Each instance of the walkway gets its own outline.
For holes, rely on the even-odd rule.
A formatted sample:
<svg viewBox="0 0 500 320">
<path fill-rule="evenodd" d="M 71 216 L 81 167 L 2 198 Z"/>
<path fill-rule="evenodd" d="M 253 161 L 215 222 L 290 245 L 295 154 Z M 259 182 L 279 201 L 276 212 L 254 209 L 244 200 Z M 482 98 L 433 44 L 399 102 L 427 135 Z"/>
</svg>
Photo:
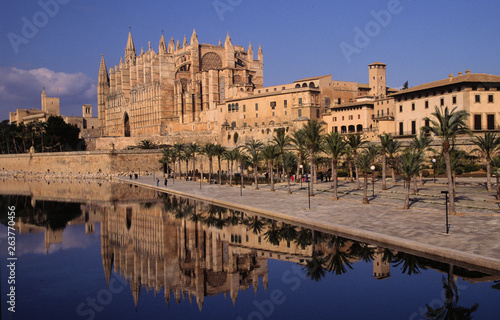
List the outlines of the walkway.
<svg viewBox="0 0 500 320">
<path fill-rule="evenodd" d="M 458 202 L 456 207 L 458 215 L 449 216 L 450 232 L 446 235 L 444 195 L 439 192 L 447 188 L 443 178 L 435 183 L 430 178 L 416 195 L 410 195 L 412 204 L 410 210 L 403 210 L 405 191 L 401 181 L 395 186 L 388 182 L 389 190 L 381 191 L 380 181 L 376 181 L 374 199 L 372 195 L 372 185 L 369 186 L 370 205 L 362 205 L 362 189 L 352 191 L 354 184 L 343 180 L 339 181 L 339 201 L 331 200 L 332 189 L 330 182 L 320 182 L 315 185 L 315 196 L 310 198 L 311 208 L 308 208 L 307 183 L 292 184 L 292 195 L 288 194 L 286 183 L 276 184 L 276 192 L 270 192 L 270 185 L 259 185 L 259 191 L 250 186 L 242 189 L 238 186 L 217 185 L 190 181 L 168 179 L 168 186 L 164 188 L 161 181 L 160 187 L 156 187 L 156 182 L 152 176 L 144 176 L 137 179 L 117 178 L 126 182 L 145 186 L 183 196 L 193 197 L 219 205 L 262 214 L 336 232 L 357 239 L 362 239 L 383 245 L 414 250 L 429 256 L 440 257 L 495 270 L 500 274 L 500 209 L 493 192 L 487 192 L 479 179 L 465 178 L 458 181 Z"/>
</svg>

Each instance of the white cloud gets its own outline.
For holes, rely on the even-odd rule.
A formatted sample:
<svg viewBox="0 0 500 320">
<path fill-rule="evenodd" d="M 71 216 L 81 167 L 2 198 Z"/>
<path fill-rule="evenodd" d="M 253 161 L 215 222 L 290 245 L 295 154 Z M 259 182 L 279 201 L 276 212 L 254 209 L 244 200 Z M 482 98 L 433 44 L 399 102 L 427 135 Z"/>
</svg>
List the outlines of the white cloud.
<svg viewBox="0 0 500 320">
<path fill-rule="evenodd" d="M 56 72 L 46 68 L 41 68 L 29 70 L 25 70 L 0 66 L 0 120 L 8 119 L 8 111 L 14 111 L 18 108 L 35 108 L 40 109 L 40 95 L 44 86 L 48 97 L 59 97 L 61 105 L 60 111 L 62 115 L 68 115 L 81 116 L 81 108 L 82 104 L 92 104 L 94 107 L 94 117 L 98 111 L 96 106 L 97 94 L 96 79 L 92 79 L 83 73 L 74 73 Z"/>
</svg>

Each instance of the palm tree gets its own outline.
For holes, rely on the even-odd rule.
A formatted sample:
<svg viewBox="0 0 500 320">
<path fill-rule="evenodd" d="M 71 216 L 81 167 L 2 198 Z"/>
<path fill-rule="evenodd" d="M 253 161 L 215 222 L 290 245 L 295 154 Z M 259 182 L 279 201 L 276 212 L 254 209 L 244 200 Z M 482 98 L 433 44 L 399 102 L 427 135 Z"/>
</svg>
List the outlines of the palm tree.
<svg viewBox="0 0 500 320">
<path fill-rule="evenodd" d="M 450 111 L 447 106 L 443 110 L 436 106 L 435 108 L 435 112 L 432 113 L 433 119 L 426 117 L 422 120 L 429 121 L 430 125 L 422 127 L 424 131 L 430 131 L 435 135 L 440 137 L 442 141 L 442 149 L 444 156 L 446 167 L 448 182 L 448 190 L 450 198 L 450 204 L 449 209 L 451 214 L 455 214 L 455 201 L 454 203 L 455 189 L 452 180 L 452 174 L 450 160 L 450 146 L 458 134 L 469 133 L 471 131 L 466 127 L 465 121 L 469 114 L 464 110 L 457 110 L 457 106 Z"/>
<path fill-rule="evenodd" d="M 200 151 L 200 146 L 193 142 L 186 145 L 185 146 L 185 152 L 191 155 L 190 158 L 191 159 L 193 160 L 192 169 L 192 180 L 195 181 L 196 181 L 195 169 L 196 167 L 196 153 L 199 153 Z"/>
<path fill-rule="evenodd" d="M 291 138 L 287 135 L 286 134 L 284 128 L 280 129 L 278 129 L 275 136 L 273 136 L 273 143 L 275 144 L 279 151 L 280 159 L 280 163 L 283 164 L 284 159 L 283 159 L 286 148 L 290 147 L 292 143 L 292 142 Z M 283 167 L 282 170 L 283 175 L 285 174 L 285 170 Z"/>
<path fill-rule="evenodd" d="M 248 154 L 250 162 L 252 163 L 253 167 L 255 183 L 255 189 L 258 190 L 258 164 L 260 160 L 260 154 L 262 147 L 263 149 L 263 144 L 262 142 L 258 140 L 252 139 L 251 141 L 247 142 L 244 146 L 245 149 Z"/>
<path fill-rule="evenodd" d="M 232 185 L 232 179 L 234 171 L 233 170 L 234 166 L 234 162 L 238 160 L 240 158 L 241 154 L 240 150 L 237 148 L 232 149 L 234 150 L 226 151 L 224 155 L 225 158 L 230 164 L 229 180 L 230 180 L 229 183 L 231 187 Z"/>
<path fill-rule="evenodd" d="M 271 183 L 271 187 L 270 191 L 275 191 L 274 186 L 274 172 L 273 170 L 274 166 L 274 162 L 280 157 L 279 148 L 275 145 L 273 144 L 269 144 L 271 145 L 268 145 L 263 148 L 261 153 L 262 157 L 266 162 L 268 166 L 268 172 L 270 173 Z"/>
<path fill-rule="evenodd" d="M 292 143 L 293 148 L 297 151 L 298 155 L 297 171 L 297 175 L 298 177 L 300 172 L 299 169 L 300 165 L 303 165 L 303 160 L 307 152 L 307 148 L 306 143 L 304 132 L 303 130 L 297 130 L 292 133 L 291 141 Z"/>
<path fill-rule="evenodd" d="M 165 172 L 168 172 L 169 164 L 171 160 L 172 162 L 173 156 L 173 150 L 170 148 L 166 148 L 163 150 L 162 157 L 159 161 L 160 164 L 162 164 L 164 174 L 165 176 Z"/>
<path fill-rule="evenodd" d="M 222 183 L 221 178 L 221 159 L 224 154 L 226 150 L 222 145 L 218 144 L 216 144 L 214 149 L 215 155 L 216 157 L 217 155 L 218 163 L 218 181 L 219 185 Z"/>
<path fill-rule="evenodd" d="M 347 142 L 349 149 L 349 150 L 352 155 L 355 166 L 356 180 L 356 188 L 358 189 L 360 188 L 359 171 L 359 167 L 357 164 L 357 156 L 359 149 L 363 147 L 363 145 L 367 143 L 368 142 L 364 140 L 364 138 L 357 134 L 349 134 L 347 137 Z"/>
<path fill-rule="evenodd" d="M 409 209 L 410 204 L 409 203 L 410 191 L 411 179 L 420 171 L 422 167 L 423 157 L 422 153 L 417 150 L 413 149 L 409 150 L 407 149 L 399 159 L 398 163 L 399 167 L 399 171 L 403 176 L 406 182 L 406 196 L 405 200 L 404 209 Z"/>
<path fill-rule="evenodd" d="M 380 142 L 381 146 L 382 164 L 382 190 L 387 190 L 386 178 L 387 172 L 387 156 L 389 149 L 389 145 L 392 143 L 393 139 L 389 134 L 385 133 L 384 135 L 379 135 Z"/>
<path fill-rule="evenodd" d="M 201 152 L 209 159 L 209 173 L 208 182 L 211 183 L 211 178 L 213 170 L 213 158 L 215 155 L 215 148 L 216 148 L 214 143 L 207 143 L 206 145 L 201 148 Z"/>
<path fill-rule="evenodd" d="M 184 149 L 184 145 L 180 143 L 175 143 L 172 148 L 174 156 L 173 158 L 174 166 L 174 173 L 175 171 L 175 166 L 178 159 L 179 161 L 179 179 L 182 175 L 181 163 L 181 159 L 183 158 Z M 175 173 L 173 178 L 175 179 Z"/>
<path fill-rule="evenodd" d="M 363 176 L 364 182 L 364 188 L 362 204 L 367 204 L 369 203 L 367 194 L 368 184 L 368 174 L 371 173 L 371 164 L 372 166 L 374 160 L 373 156 L 369 153 L 365 152 L 361 154 L 357 154 L 355 166 L 359 168 Z"/>
<path fill-rule="evenodd" d="M 410 144 L 410 148 L 412 148 L 416 150 L 423 155 L 424 155 L 426 151 L 435 151 L 430 146 L 433 140 L 430 136 L 425 134 L 422 134 L 418 137 L 413 137 L 413 138 Z M 423 186 L 423 170 L 421 169 L 418 174 L 419 174 L 420 180 L 420 185 Z M 417 191 L 416 182 L 416 178 L 415 181 L 415 194 Z"/>
<path fill-rule="evenodd" d="M 157 147 L 157 146 L 153 141 L 145 139 L 146 140 L 142 140 L 137 144 L 136 148 L 141 149 L 156 149 Z"/>
<path fill-rule="evenodd" d="M 186 180 L 188 179 L 189 169 L 189 161 L 193 159 L 194 158 L 194 154 L 193 149 L 189 147 L 190 145 L 191 144 L 186 144 L 183 149 L 182 158 L 186 163 Z"/>
<path fill-rule="evenodd" d="M 296 166 L 298 160 L 296 155 L 294 153 L 290 152 L 286 152 L 283 156 L 283 160 L 282 165 L 283 163 L 283 168 L 286 173 L 288 188 L 288 194 L 291 194 L 290 177 L 292 169 Z"/>
<path fill-rule="evenodd" d="M 484 158 L 486 162 L 487 184 L 487 190 L 491 191 L 492 188 L 491 183 L 491 164 L 492 158 L 496 156 L 496 155 L 500 149 L 500 138 L 494 133 L 488 132 L 483 136 L 485 137 L 477 136 L 472 142 L 478 147 L 471 151 L 473 152 L 477 152 Z"/>
<path fill-rule="evenodd" d="M 326 135 L 324 139 L 323 150 L 331 159 L 332 177 L 333 181 L 334 193 L 333 199 L 338 201 L 338 183 L 337 179 L 338 173 L 338 162 L 342 155 L 347 152 L 347 143 L 341 135 L 333 131 Z"/>
<path fill-rule="evenodd" d="M 307 122 L 301 129 L 304 132 L 305 140 L 309 150 L 310 161 L 311 181 L 310 185 L 309 196 L 314 196 L 314 183 L 316 178 L 315 169 L 315 154 L 321 150 L 322 136 L 324 129 L 321 124 L 316 120 L 314 119 Z"/>
<path fill-rule="evenodd" d="M 398 140 L 391 139 L 387 146 L 387 151 L 386 151 L 389 158 L 389 162 L 391 169 L 393 184 L 394 186 L 396 183 L 396 176 L 395 169 L 397 165 L 395 161 L 395 159 L 397 155 L 401 148 L 401 144 Z"/>
</svg>

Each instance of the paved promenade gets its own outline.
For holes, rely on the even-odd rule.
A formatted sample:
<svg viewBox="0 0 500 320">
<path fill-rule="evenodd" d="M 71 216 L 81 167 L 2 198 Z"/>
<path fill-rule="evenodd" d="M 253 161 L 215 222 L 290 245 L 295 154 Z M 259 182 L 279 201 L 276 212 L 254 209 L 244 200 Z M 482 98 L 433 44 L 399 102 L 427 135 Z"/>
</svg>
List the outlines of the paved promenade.
<svg viewBox="0 0 500 320">
<path fill-rule="evenodd" d="M 457 215 L 449 216 L 450 232 L 446 235 L 445 218 L 445 204 L 444 195 L 439 192 L 448 188 L 443 178 L 434 183 L 431 178 L 420 188 L 419 193 L 411 196 L 411 209 L 403 210 L 405 192 L 402 181 L 393 186 L 388 180 L 388 190 L 382 192 L 380 180 L 375 182 L 375 197 L 372 197 L 372 188 L 371 179 L 368 192 L 370 204 L 362 205 L 362 189 L 353 191 L 355 184 L 340 179 L 339 201 L 331 200 L 332 190 L 330 182 L 320 182 L 315 185 L 315 196 L 310 198 L 310 210 L 308 206 L 307 184 L 292 183 L 292 194 L 288 194 L 286 183 L 276 184 L 276 192 L 271 192 L 269 184 L 259 185 L 259 191 L 252 186 L 247 186 L 241 190 L 239 186 L 232 186 L 202 183 L 190 181 L 168 179 L 168 186 L 163 188 L 163 179 L 160 175 L 160 186 L 156 187 L 156 182 L 151 175 L 137 179 L 117 178 L 125 182 L 142 185 L 175 194 L 198 198 L 212 203 L 254 212 L 311 226 L 339 233 L 354 239 L 363 239 L 387 246 L 414 250 L 429 256 L 439 257 L 494 270 L 500 276 L 500 202 L 495 201 L 495 193 L 485 191 L 484 179 L 464 178 L 457 180 Z"/>
</svg>

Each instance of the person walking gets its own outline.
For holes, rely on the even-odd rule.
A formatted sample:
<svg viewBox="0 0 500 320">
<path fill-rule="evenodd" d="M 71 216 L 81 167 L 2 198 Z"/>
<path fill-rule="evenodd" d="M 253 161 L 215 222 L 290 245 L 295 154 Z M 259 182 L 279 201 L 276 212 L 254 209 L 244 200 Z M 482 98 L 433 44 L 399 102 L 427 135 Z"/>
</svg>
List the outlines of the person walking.
<svg viewBox="0 0 500 320">
<path fill-rule="evenodd" d="M 168 184 L 168 180 L 166 177 L 164 180 L 164 186 L 167 186 Z"/>
<path fill-rule="evenodd" d="M 159 179 L 157 177 L 156 181 L 158 187 L 159 185 Z"/>
</svg>

